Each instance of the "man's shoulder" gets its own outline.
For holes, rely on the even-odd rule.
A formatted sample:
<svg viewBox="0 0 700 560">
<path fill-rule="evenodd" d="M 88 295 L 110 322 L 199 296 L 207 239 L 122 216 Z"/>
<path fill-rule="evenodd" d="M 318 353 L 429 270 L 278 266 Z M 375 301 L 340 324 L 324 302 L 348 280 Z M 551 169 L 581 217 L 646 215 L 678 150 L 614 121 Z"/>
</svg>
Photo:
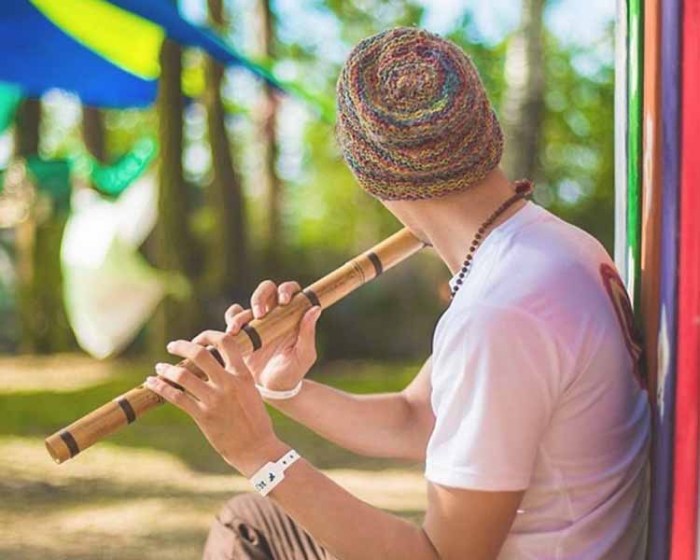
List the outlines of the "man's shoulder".
<svg viewBox="0 0 700 560">
<path fill-rule="evenodd" d="M 580 266 L 586 266 L 610 259 L 610 255 L 600 241 L 590 233 L 576 225 L 566 221 L 544 209 L 540 210 L 541 219 L 535 223 L 519 232 L 514 237 L 514 248 L 513 255 L 528 258 L 539 257 L 538 264 L 550 264 L 542 269 L 544 273 L 562 272 L 569 268 Z"/>
<path fill-rule="evenodd" d="M 547 307 L 569 307 L 576 309 L 589 305 L 591 300 L 599 300 L 604 291 L 600 273 L 601 266 L 614 267 L 612 260 L 605 248 L 598 240 L 587 232 L 547 212 L 545 219 L 518 232 L 500 254 L 489 275 L 481 284 L 479 297 L 484 303 L 528 312 L 537 317 L 547 318 Z"/>
</svg>

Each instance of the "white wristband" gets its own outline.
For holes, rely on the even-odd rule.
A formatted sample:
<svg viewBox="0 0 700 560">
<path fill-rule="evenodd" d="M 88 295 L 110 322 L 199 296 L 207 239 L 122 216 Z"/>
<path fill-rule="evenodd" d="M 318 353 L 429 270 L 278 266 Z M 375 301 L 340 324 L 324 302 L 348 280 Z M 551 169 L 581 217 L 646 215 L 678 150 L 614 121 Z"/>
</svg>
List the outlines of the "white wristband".
<svg viewBox="0 0 700 560">
<path fill-rule="evenodd" d="M 257 389 L 263 398 L 275 400 L 282 400 L 289 399 L 295 396 L 301 391 L 302 385 L 303 380 L 301 380 L 295 387 L 289 390 L 279 391 L 272 390 L 258 384 L 255 385 Z"/>
<path fill-rule="evenodd" d="M 284 471 L 297 460 L 300 458 L 299 453 L 292 449 L 276 462 L 269 462 L 256 472 L 250 479 L 251 484 L 262 496 L 266 496 L 270 492 L 285 478 Z"/>
</svg>

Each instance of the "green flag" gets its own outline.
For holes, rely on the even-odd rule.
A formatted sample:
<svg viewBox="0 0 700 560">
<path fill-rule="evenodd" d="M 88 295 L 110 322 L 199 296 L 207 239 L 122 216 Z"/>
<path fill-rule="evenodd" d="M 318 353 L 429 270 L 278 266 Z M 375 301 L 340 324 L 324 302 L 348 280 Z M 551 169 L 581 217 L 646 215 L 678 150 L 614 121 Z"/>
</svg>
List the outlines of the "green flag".
<svg viewBox="0 0 700 560">
<path fill-rule="evenodd" d="M 10 84 L 0 83 L 0 133 L 4 132 L 13 122 L 16 110 L 22 98 L 21 91 L 18 87 Z"/>
</svg>

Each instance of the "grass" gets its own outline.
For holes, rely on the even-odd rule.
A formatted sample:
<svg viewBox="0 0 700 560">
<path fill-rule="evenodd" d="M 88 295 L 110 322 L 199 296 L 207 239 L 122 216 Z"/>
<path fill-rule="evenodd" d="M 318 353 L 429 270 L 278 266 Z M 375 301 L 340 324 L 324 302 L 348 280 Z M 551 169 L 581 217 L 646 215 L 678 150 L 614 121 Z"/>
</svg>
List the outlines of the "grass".
<svg viewBox="0 0 700 560">
<path fill-rule="evenodd" d="M 248 482 L 235 474 L 211 448 L 191 420 L 171 406 L 165 406 L 141 418 L 138 422 L 61 466 L 54 465 L 43 446 L 43 438 L 144 380 L 153 364 L 134 361 L 95 362 L 80 356 L 60 356 L 49 358 L 0 358 L 0 558 L 11 560 L 56 559 L 198 559 L 211 519 L 224 501 L 236 492 L 248 491 Z M 420 466 L 384 460 L 359 457 L 333 445 L 272 410 L 276 430 L 282 438 L 351 492 L 375 505 L 410 518 L 420 518 L 425 498 Z M 415 374 L 417 366 L 354 362 L 327 364 L 314 378 L 349 391 L 360 393 L 397 390 L 405 386 Z"/>
</svg>

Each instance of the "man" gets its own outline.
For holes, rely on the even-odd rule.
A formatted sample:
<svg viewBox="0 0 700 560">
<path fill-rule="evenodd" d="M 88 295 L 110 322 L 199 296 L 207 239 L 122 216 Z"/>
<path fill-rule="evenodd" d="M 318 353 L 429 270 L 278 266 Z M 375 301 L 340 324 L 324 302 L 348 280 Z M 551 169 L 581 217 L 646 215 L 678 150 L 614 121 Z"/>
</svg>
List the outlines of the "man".
<svg viewBox="0 0 700 560">
<path fill-rule="evenodd" d="M 207 331 L 191 341 L 171 342 L 169 352 L 193 360 L 210 378 L 205 382 L 179 367 L 159 363 L 147 386 L 191 415 L 220 455 L 268 495 L 236 497 L 225 507 L 208 537 L 205 558 L 461 559 L 643 559 L 645 552 L 648 480 L 649 407 L 639 368 L 640 348 L 634 335 L 629 302 L 607 253 L 595 239 L 524 199 L 529 181 L 511 183 L 499 168 L 503 136 L 475 68 L 458 47 L 422 30 L 399 28 L 363 40 L 351 53 L 338 80 L 338 139 L 346 160 L 360 184 L 433 249 L 452 272 L 452 302 L 434 330 L 433 353 L 411 384 L 400 393 L 357 396 L 303 378 L 315 360 L 314 329 L 321 310 L 314 306 L 302 319 L 297 335 L 243 361 L 228 335 L 276 306 L 288 304 L 299 284 L 263 282 L 253 294 L 250 311 L 234 304 L 227 314 L 227 333 Z M 293 452 L 275 434 L 259 392 L 276 408 L 337 444 L 364 455 L 425 460 L 429 496 L 425 520 L 420 527 L 357 500 Z M 223 368 L 204 348 L 214 344 L 225 361 Z M 161 378 L 179 383 L 188 393 L 177 391 Z"/>
</svg>

